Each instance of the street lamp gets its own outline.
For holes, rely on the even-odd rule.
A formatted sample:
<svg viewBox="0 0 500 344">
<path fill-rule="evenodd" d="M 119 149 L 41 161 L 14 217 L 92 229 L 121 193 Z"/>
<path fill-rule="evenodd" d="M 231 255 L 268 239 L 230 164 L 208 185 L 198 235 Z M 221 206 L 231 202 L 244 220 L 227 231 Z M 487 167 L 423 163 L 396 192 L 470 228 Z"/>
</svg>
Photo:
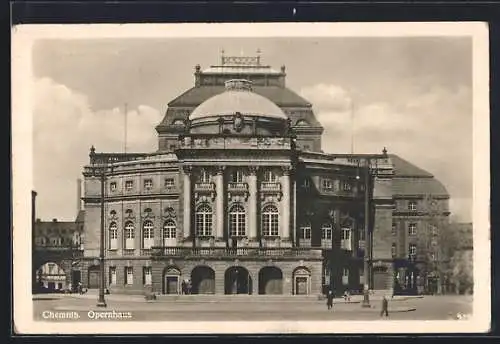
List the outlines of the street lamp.
<svg viewBox="0 0 500 344">
<path fill-rule="evenodd" d="M 100 235 L 100 245 L 99 264 L 100 272 L 99 295 L 97 305 L 99 307 L 107 307 L 104 294 L 105 281 L 104 260 L 104 245 L 105 241 L 104 218 L 105 185 L 106 175 L 108 167 L 107 161 L 103 155 L 99 160 L 96 155 L 94 146 L 92 146 L 89 155 L 91 163 L 91 170 L 92 176 L 100 176 L 101 187 L 100 204 L 101 202 Z"/>
<path fill-rule="evenodd" d="M 365 165 L 364 189 L 365 193 L 364 198 L 364 223 L 365 239 L 364 262 L 364 283 L 363 298 L 362 307 L 367 308 L 371 307 L 369 297 L 369 268 L 371 249 L 371 244 L 369 228 L 369 203 L 370 171 L 370 159 L 366 157 L 365 161 Z"/>
</svg>

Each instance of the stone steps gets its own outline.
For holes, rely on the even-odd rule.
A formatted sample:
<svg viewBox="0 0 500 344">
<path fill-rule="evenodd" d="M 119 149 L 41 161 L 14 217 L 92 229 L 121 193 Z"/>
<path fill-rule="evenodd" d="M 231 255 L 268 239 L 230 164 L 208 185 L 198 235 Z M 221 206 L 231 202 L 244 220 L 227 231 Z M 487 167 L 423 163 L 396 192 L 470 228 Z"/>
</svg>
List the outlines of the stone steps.
<svg viewBox="0 0 500 344">
<path fill-rule="evenodd" d="M 282 302 L 291 301 L 295 302 L 300 301 L 309 301 L 307 302 L 317 301 L 320 299 L 318 295 L 223 295 L 198 294 L 194 295 L 157 295 L 157 300 L 162 301 L 209 302 L 274 302 Z"/>
</svg>

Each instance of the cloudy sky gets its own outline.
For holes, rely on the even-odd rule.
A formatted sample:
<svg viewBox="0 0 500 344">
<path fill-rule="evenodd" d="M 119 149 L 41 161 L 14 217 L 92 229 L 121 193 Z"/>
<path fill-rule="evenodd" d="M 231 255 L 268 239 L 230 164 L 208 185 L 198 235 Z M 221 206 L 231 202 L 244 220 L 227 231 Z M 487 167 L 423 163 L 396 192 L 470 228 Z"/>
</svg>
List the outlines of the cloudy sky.
<svg viewBox="0 0 500 344">
<path fill-rule="evenodd" d="M 458 221 L 471 221 L 472 188 L 472 41 L 468 38 L 355 38 L 317 38 L 201 39 L 188 38 L 148 39 L 38 40 L 33 48 L 33 63 L 35 78 L 34 139 L 34 179 L 37 196 L 37 218 L 71 220 L 76 216 L 76 180 L 81 177 L 82 166 L 87 163 L 90 145 L 95 145 L 98 151 L 123 151 L 124 121 L 124 104 L 128 103 L 128 151 L 154 151 L 157 147 L 155 127 L 161 120 L 168 102 L 193 85 L 194 65 L 199 64 L 205 68 L 219 61 L 220 49 L 225 49 L 227 55 L 254 55 L 257 49 L 262 50 L 262 62 L 277 68 L 286 64 L 288 86 L 312 102 L 316 115 L 325 128 L 323 147 L 325 152 L 348 153 L 351 145 L 350 101 L 354 103 L 354 153 L 380 152 L 384 147 L 432 173 L 444 183 L 451 195 L 451 210 Z"/>
</svg>

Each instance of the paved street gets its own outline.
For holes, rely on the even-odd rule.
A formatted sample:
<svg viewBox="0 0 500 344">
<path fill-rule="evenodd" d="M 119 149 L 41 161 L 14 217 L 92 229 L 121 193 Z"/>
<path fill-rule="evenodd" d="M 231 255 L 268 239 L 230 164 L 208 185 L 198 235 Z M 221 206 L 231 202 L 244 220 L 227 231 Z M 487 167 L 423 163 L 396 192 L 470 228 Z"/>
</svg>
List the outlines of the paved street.
<svg viewBox="0 0 500 344">
<path fill-rule="evenodd" d="M 90 297 L 59 295 L 45 295 L 37 298 L 34 302 L 34 315 L 36 320 L 43 320 L 43 314 L 47 315 L 72 312 L 77 312 L 81 320 L 91 320 L 88 315 L 88 310 L 122 312 L 131 316 L 127 320 L 139 321 L 143 320 L 158 321 L 164 320 L 173 321 L 186 321 L 190 320 L 199 321 L 257 321 L 261 320 L 276 321 L 285 320 L 290 321 L 305 320 L 378 320 L 381 304 L 379 300 L 373 300 L 371 309 L 362 308 L 359 303 L 346 304 L 341 300 L 337 300 L 333 310 L 327 310 L 325 300 L 299 300 L 277 301 L 270 298 L 233 298 L 231 302 L 209 301 L 197 302 L 193 296 L 174 301 L 162 299 L 148 302 L 138 296 L 131 296 L 115 295 L 108 297 L 106 309 L 96 307 L 96 298 Z M 468 296 L 425 296 L 427 297 L 389 301 L 389 318 L 393 320 L 447 320 L 459 312 L 471 314 L 472 309 L 472 298 Z M 75 321 L 67 319 L 63 321 Z"/>
</svg>

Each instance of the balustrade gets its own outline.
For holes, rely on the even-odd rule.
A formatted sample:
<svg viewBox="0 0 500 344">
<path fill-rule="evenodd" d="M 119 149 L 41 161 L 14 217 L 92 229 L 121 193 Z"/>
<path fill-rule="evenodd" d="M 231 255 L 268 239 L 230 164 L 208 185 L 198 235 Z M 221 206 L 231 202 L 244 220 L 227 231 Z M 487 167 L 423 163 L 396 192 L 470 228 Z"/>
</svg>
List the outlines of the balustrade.
<svg viewBox="0 0 500 344">
<path fill-rule="evenodd" d="M 248 185 L 247 183 L 239 182 L 233 183 L 235 182 L 232 182 L 228 184 L 228 191 L 248 191 Z"/>
<path fill-rule="evenodd" d="M 188 256 L 197 257 L 301 257 L 306 258 L 311 257 L 321 258 L 321 250 L 306 248 L 260 248 L 240 247 L 236 248 L 214 247 L 197 247 L 193 248 L 187 247 L 155 247 L 151 250 L 153 256 L 169 256 L 184 257 Z"/>
<path fill-rule="evenodd" d="M 281 191 L 281 184 L 277 182 L 262 182 L 261 185 L 261 190 L 264 191 L 278 192 Z"/>
<path fill-rule="evenodd" d="M 195 183 L 195 190 L 200 191 L 215 191 L 215 183 Z"/>
</svg>

